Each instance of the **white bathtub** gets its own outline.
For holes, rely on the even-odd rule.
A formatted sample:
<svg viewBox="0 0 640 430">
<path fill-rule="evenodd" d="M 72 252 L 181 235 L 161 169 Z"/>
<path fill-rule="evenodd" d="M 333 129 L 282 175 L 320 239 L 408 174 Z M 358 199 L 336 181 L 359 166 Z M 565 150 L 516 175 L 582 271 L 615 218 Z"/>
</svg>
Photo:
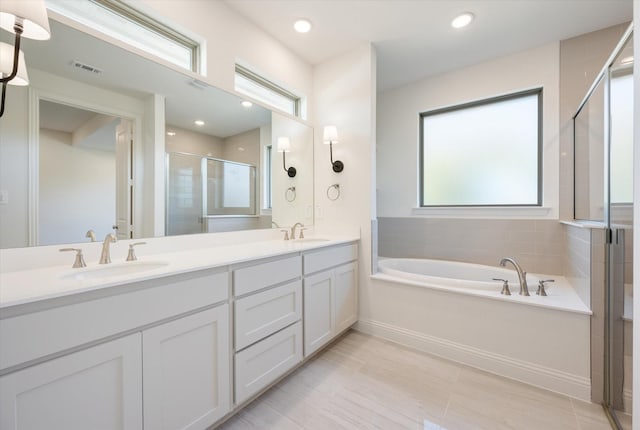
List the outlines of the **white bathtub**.
<svg viewBox="0 0 640 430">
<path fill-rule="evenodd" d="M 406 259 L 380 259 L 378 265 L 379 271 L 371 276 L 370 282 L 362 288 L 360 314 L 356 328 L 361 331 L 455 361 L 586 401 L 590 399 L 591 391 L 590 368 L 590 326 L 591 312 L 564 276 L 534 274 L 527 274 L 530 296 L 520 296 L 518 277 L 514 269 L 438 260 Z M 555 279 L 547 288 L 548 297 L 535 295 L 539 279 Z M 491 278 L 508 278 L 512 296 L 501 295 L 502 283 Z"/>
<path fill-rule="evenodd" d="M 509 301 L 520 304 L 545 307 L 572 312 L 587 314 L 591 314 L 590 310 L 579 297 L 575 290 L 563 276 L 553 275 L 532 274 L 528 273 L 526 277 L 530 296 L 519 296 L 519 280 L 515 270 L 506 268 L 459 262 L 440 260 L 400 258 L 386 258 L 379 260 L 378 266 L 379 272 L 376 276 L 380 279 L 388 280 L 436 289 L 447 290 L 457 293 L 474 295 L 499 300 Z M 554 283 L 547 283 L 545 287 L 548 296 L 539 296 L 535 294 L 538 288 L 538 281 L 553 279 Z M 502 282 L 493 280 L 493 278 L 505 279 L 509 281 L 511 296 L 500 294 L 502 287 Z"/>
</svg>

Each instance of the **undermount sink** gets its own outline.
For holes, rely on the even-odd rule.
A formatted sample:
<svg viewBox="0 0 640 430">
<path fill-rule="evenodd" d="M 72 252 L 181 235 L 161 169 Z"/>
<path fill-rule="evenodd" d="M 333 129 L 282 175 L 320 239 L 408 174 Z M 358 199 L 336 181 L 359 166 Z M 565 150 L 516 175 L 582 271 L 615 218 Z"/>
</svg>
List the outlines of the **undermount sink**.
<svg viewBox="0 0 640 430">
<path fill-rule="evenodd" d="M 165 267 L 170 263 L 162 261 L 137 261 L 135 262 L 131 262 L 116 264 L 102 265 L 98 267 L 94 267 L 78 269 L 72 269 L 73 273 L 68 273 L 62 276 L 63 279 L 84 280 L 96 279 L 127 275 L 132 275 Z"/>
</svg>

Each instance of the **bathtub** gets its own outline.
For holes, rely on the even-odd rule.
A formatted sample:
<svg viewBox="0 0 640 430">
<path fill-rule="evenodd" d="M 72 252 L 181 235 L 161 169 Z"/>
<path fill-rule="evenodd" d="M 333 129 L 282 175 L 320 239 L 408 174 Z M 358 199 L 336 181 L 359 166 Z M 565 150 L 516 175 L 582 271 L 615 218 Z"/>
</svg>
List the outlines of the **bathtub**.
<svg viewBox="0 0 640 430">
<path fill-rule="evenodd" d="M 526 305 L 544 307 L 591 315 L 591 311 L 582 301 L 565 277 L 556 275 L 531 274 L 527 273 L 527 282 L 530 296 L 519 296 L 519 279 L 514 269 L 451 261 L 424 259 L 396 258 L 385 258 L 378 261 L 379 278 L 434 289 L 446 290 L 457 293 L 484 297 L 490 299 L 501 300 Z M 555 282 L 544 285 L 548 296 L 539 296 L 535 294 L 540 280 L 551 280 Z M 503 283 L 492 278 L 506 279 L 509 283 L 511 296 L 500 294 Z"/>
<path fill-rule="evenodd" d="M 378 270 L 362 288 L 359 319 L 356 328 L 360 331 L 493 373 L 586 401 L 590 400 L 591 393 L 590 334 L 591 310 L 582 301 L 567 279 L 562 276 L 533 273 L 527 274 L 530 296 L 520 296 L 518 277 L 514 269 L 448 261 L 416 259 L 379 259 Z M 539 279 L 555 279 L 546 288 L 548 296 L 535 295 Z M 501 295 L 502 283 L 491 278 L 503 278 L 509 281 L 511 296 Z"/>
</svg>

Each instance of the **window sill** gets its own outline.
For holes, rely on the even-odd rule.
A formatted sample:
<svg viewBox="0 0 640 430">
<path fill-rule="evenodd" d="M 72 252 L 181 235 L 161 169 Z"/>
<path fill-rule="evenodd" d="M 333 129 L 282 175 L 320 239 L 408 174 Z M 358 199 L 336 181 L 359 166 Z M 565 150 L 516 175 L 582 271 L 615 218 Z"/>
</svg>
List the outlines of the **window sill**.
<svg viewBox="0 0 640 430">
<path fill-rule="evenodd" d="M 412 208 L 411 216 L 431 218 L 467 218 L 516 219 L 547 218 L 552 208 L 535 206 L 536 207 L 428 207 Z"/>
</svg>

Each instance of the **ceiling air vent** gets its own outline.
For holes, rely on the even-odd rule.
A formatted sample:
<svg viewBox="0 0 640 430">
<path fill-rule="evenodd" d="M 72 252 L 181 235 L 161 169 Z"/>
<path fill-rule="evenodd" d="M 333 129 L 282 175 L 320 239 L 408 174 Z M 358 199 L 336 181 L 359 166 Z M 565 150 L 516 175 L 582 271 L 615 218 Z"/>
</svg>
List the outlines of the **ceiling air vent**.
<svg viewBox="0 0 640 430">
<path fill-rule="evenodd" d="M 96 74 L 100 74 L 104 71 L 103 70 L 85 63 L 75 60 L 73 60 L 71 64 L 75 67 L 82 70 Z"/>
</svg>

